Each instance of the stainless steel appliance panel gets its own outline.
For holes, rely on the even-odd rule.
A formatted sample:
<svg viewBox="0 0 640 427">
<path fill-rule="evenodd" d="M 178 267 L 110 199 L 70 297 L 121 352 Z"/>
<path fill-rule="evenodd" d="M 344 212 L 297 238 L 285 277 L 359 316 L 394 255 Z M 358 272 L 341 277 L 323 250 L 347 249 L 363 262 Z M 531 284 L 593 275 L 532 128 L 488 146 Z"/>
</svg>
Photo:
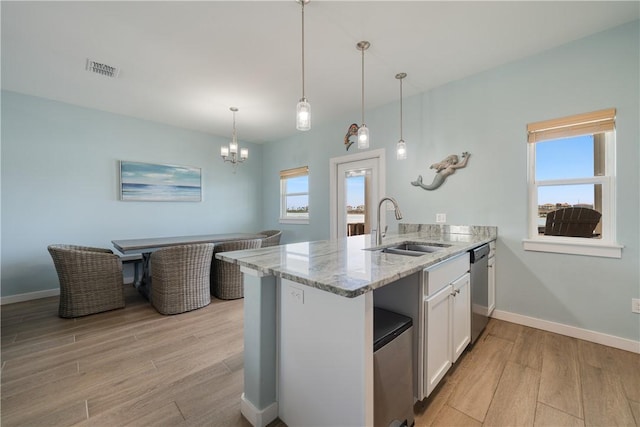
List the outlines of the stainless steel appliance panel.
<svg viewBox="0 0 640 427">
<path fill-rule="evenodd" d="M 413 364 L 412 360 L 413 334 L 412 318 L 375 307 L 374 312 L 374 427 L 405 426 L 410 426 L 414 425 L 413 408 Z"/>
<path fill-rule="evenodd" d="M 475 342 L 488 323 L 488 262 L 488 256 L 491 248 L 487 244 L 474 249 L 470 252 L 471 270 L 470 268 L 471 282 L 471 344 Z"/>
</svg>

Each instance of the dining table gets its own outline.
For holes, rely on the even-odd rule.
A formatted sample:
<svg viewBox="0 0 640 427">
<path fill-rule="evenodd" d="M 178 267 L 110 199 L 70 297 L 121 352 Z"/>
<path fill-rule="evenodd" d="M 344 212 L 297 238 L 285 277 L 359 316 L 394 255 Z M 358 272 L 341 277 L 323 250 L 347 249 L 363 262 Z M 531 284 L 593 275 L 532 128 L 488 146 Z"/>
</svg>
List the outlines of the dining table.
<svg viewBox="0 0 640 427">
<path fill-rule="evenodd" d="M 151 282 L 151 269 L 150 264 L 151 254 L 155 251 L 167 247 L 181 245 L 205 243 L 220 243 L 233 241 L 259 239 L 267 237 L 266 235 L 255 233 L 227 233 L 223 234 L 214 234 L 183 236 L 157 237 L 149 238 L 127 239 L 112 240 L 112 245 L 124 255 L 141 254 L 142 274 L 139 281 L 133 284 L 142 295 L 149 299 Z"/>
</svg>

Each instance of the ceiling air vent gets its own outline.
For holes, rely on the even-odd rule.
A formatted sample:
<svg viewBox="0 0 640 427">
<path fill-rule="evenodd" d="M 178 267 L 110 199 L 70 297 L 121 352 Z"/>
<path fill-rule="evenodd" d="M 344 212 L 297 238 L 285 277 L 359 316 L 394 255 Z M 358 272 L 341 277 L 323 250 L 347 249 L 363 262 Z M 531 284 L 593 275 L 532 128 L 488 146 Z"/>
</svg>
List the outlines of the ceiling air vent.
<svg viewBox="0 0 640 427">
<path fill-rule="evenodd" d="M 118 68 L 105 64 L 92 60 L 88 58 L 86 64 L 86 70 L 90 72 L 96 73 L 104 76 L 113 78 L 117 78 L 120 71 Z"/>
</svg>

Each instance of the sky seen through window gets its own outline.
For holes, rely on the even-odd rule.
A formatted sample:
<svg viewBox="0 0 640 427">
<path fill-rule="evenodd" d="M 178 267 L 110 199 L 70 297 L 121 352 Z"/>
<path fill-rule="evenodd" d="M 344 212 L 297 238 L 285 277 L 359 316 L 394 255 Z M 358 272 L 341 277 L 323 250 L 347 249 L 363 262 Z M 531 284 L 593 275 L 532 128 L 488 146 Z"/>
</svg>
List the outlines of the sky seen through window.
<svg viewBox="0 0 640 427">
<path fill-rule="evenodd" d="M 594 153 L 593 149 L 594 139 L 592 135 L 581 136 L 540 142 L 536 143 L 536 168 L 535 175 L 537 181 L 560 179 L 585 178 L 594 176 Z M 580 204 L 594 204 L 594 185 L 590 184 L 583 185 L 540 186 L 538 194 L 538 205 L 547 204 L 567 203 L 571 205 Z"/>
</svg>

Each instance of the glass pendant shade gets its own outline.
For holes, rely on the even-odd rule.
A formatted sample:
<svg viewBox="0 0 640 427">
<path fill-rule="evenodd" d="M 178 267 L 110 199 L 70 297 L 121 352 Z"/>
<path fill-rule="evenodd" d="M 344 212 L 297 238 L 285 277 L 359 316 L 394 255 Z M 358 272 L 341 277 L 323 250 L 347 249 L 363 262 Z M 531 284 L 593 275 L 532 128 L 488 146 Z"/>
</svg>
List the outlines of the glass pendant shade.
<svg viewBox="0 0 640 427">
<path fill-rule="evenodd" d="M 240 156 L 241 160 L 246 160 L 248 157 L 248 149 L 246 148 L 242 148 L 240 152 Z"/>
<path fill-rule="evenodd" d="M 229 152 L 233 154 L 238 152 L 238 145 L 237 141 L 233 140 L 232 140 L 229 145 Z"/>
<path fill-rule="evenodd" d="M 298 103 L 297 106 L 296 125 L 296 129 L 300 131 L 306 131 L 310 130 L 311 126 L 311 116 L 310 111 L 311 107 L 306 98 L 302 98 Z"/>
<path fill-rule="evenodd" d="M 406 144 L 404 140 L 400 139 L 397 144 L 396 149 L 396 156 L 397 160 L 405 160 L 407 157 L 407 151 Z"/>
<path fill-rule="evenodd" d="M 358 149 L 364 149 L 369 148 L 369 130 L 364 123 L 358 130 Z"/>
<path fill-rule="evenodd" d="M 225 146 L 222 146 L 221 149 L 221 156 L 224 157 L 228 157 L 229 155 L 229 147 Z"/>
</svg>

